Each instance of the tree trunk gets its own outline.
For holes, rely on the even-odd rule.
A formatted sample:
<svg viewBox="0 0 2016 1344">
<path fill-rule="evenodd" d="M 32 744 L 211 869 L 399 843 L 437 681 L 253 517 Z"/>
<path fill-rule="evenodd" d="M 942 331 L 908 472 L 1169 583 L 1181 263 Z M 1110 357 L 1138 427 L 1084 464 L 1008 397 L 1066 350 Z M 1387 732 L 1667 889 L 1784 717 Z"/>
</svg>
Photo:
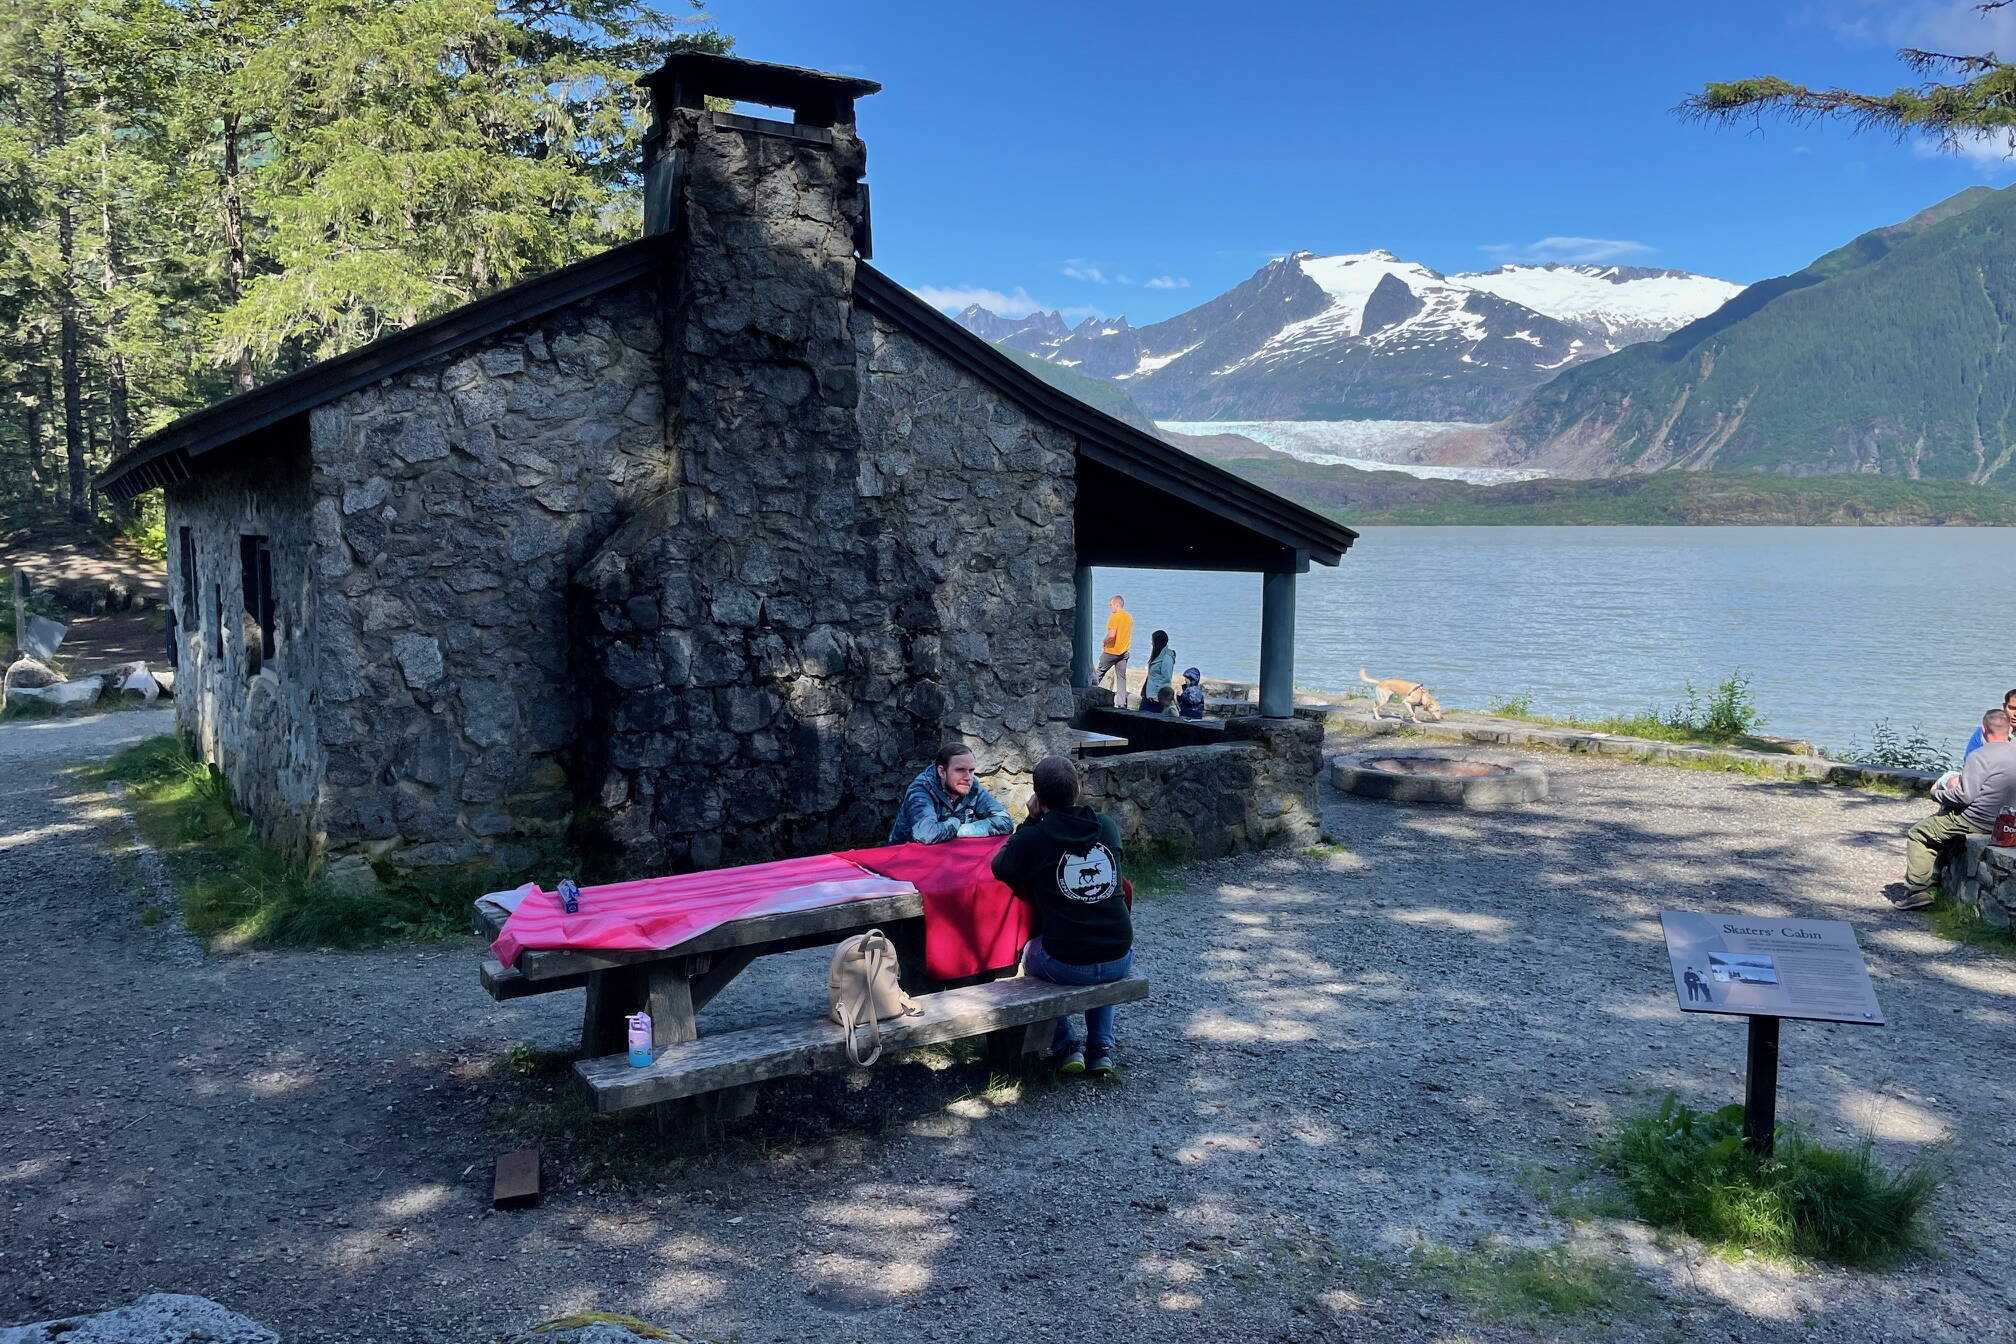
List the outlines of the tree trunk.
<svg viewBox="0 0 2016 1344">
<path fill-rule="evenodd" d="M 106 98 L 101 94 L 98 101 L 102 252 L 102 287 L 106 301 L 103 325 L 104 367 L 112 458 L 120 458 L 132 447 L 128 377 L 120 342 L 123 314 L 119 289 L 123 279 L 113 199 L 115 189 L 110 166 L 111 118 Z M 111 503 L 115 521 L 123 528 L 131 517 L 126 501 L 114 498 Z"/>
<path fill-rule="evenodd" d="M 239 157 L 240 117 L 235 111 L 225 115 L 223 151 L 224 223 L 227 250 L 226 282 L 228 302 L 234 306 L 242 299 L 247 273 L 247 261 Z M 249 351 L 240 351 L 235 372 L 237 386 L 241 392 L 251 390 L 255 384 Z"/>
<path fill-rule="evenodd" d="M 82 423 L 80 351 L 81 340 L 75 276 L 75 218 L 66 198 L 59 197 L 57 216 L 61 273 L 57 281 L 60 322 L 59 348 L 63 394 L 64 432 L 68 471 L 68 501 L 70 518 L 82 524 L 93 521 L 88 488 L 88 475 Z M 63 146 L 69 139 L 67 116 L 67 64 L 60 49 L 52 55 L 51 122 L 55 146 Z"/>
</svg>

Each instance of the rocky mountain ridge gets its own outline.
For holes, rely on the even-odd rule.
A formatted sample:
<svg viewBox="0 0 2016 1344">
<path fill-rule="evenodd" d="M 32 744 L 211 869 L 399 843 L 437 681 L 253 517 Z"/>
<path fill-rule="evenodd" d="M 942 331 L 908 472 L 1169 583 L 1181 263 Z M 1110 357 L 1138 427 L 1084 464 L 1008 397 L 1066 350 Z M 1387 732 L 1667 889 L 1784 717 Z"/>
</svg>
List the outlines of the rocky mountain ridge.
<svg viewBox="0 0 2016 1344">
<path fill-rule="evenodd" d="M 1508 264 L 1483 272 L 1447 275 L 1384 251 L 1330 256 L 1302 251 L 1270 262 L 1241 284 L 1174 318 L 1136 328 L 1125 318 L 1089 318 L 1070 326 L 1054 311 L 1007 319 L 975 304 L 958 315 L 963 325 L 987 339 L 1088 376 L 1122 384 L 1147 413 L 1159 419 L 1390 419 L 1486 421 L 1500 417 L 1562 369 L 1677 328 L 1711 311 L 1739 291 L 1734 284 L 1684 272 L 1640 267 Z"/>
</svg>

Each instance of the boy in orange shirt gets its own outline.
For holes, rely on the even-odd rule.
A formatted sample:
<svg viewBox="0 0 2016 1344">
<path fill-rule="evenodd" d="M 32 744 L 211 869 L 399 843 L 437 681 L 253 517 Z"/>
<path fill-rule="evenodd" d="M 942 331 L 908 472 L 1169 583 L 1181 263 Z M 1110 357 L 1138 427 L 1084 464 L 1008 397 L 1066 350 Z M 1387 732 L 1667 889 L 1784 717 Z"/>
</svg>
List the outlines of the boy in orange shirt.
<svg viewBox="0 0 2016 1344">
<path fill-rule="evenodd" d="M 1124 706 L 1127 693 L 1127 665 L 1131 646 L 1132 616 L 1125 610 L 1123 597 L 1116 594 L 1109 599 L 1109 618 L 1106 626 L 1102 652 L 1093 684 L 1097 686 L 1103 682 L 1109 670 L 1117 669 L 1114 682 L 1116 704 Z"/>
</svg>

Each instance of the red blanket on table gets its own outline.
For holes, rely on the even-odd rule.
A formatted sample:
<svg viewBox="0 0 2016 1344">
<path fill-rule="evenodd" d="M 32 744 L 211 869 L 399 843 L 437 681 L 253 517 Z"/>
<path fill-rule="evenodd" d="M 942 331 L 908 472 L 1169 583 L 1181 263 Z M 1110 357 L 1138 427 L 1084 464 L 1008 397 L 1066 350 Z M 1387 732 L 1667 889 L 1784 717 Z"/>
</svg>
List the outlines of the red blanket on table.
<svg viewBox="0 0 2016 1344">
<path fill-rule="evenodd" d="M 1006 841 L 1003 836 L 954 840 L 932 845 L 912 843 L 838 852 L 834 857 L 852 861 L 865 869 L 915 886 L 923 897 L 926 974 L 936 980 L 956 980 L 1015 964 L 1035 925 L 1032 909 L 991 873 L 991 860 Z"/>
<path fill-rule="evenodd" d="M 566 915 L 557 894 L 532 887 L 511 914 L 491 947 L 495 957 L 509 968 L 523 951 L 545 949 L 655 950 L 673 947 L 723 923 L 737 919 L 884 896 L 906 895 L 914 889 L 908 881 L 875 875 L 841 856 L 825 855 L 582 888 L 578 913 Z"/>
</svg>

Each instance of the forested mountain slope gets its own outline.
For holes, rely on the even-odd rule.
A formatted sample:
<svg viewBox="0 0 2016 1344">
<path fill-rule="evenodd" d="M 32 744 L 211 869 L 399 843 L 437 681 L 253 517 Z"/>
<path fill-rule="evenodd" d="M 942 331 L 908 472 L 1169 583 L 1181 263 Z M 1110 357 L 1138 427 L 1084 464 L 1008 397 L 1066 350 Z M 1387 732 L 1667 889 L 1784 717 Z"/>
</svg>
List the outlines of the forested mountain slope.
<svg viewBox="0 0 2016 1344">
<path fill-rule="evenodd" d="M 1501 424 L 1505 462 L 1584 476 L 1683 468 L 1813 475 L 1862 472 L 2016 487 L 2016 345 L 2009 326 L 2016 313 L 2016 191 L 1976 187 L 1959 194 L 1901 224 L 1862 235 L 1799 272 L 1753 285 L 1721 309 L 1667 336 L 1565 371 Z"/>
</svg>

